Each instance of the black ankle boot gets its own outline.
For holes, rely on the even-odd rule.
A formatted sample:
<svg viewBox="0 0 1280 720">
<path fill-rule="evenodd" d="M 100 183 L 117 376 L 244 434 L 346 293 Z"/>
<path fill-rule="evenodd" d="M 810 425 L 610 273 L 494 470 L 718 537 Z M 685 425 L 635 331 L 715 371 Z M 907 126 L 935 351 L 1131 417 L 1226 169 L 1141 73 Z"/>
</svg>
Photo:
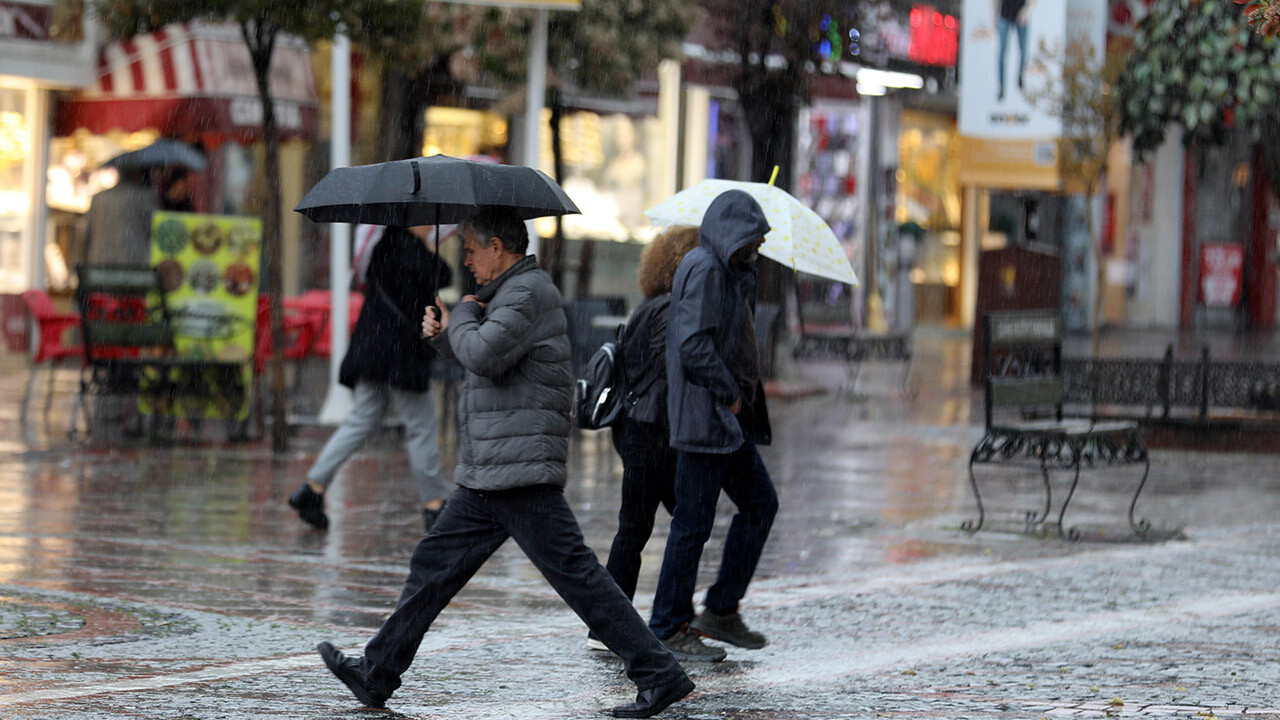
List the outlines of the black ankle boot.
<svg viewBox="0 0 1280 720">
<path fill-rule="evenodd" d="M 288 504 L 297 511 L 302 520 L 318 529 L 323 530 L 327 529 L 329 522 L 324 510 L 324 501 L 323 494 L 313 491 L 307 482 L 303 482 L 288 499 Z"/>
</svg>

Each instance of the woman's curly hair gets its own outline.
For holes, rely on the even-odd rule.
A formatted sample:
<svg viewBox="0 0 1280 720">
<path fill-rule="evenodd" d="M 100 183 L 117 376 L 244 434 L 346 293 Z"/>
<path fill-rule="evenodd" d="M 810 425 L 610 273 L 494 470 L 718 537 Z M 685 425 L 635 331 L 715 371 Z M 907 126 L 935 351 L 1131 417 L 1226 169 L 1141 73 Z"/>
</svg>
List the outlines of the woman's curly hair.
<svg viewBox="0 0 1280 720">
<path fill-rule="evenodd" d="M 638 286 L 644 297 L 649 298 L 671 291 L 675 273 L 684 256 L 699 244 L 699 228 L 694 226 L 673 226 L 660 233 L 643 252 L 639 269 Z"/>
</svg>

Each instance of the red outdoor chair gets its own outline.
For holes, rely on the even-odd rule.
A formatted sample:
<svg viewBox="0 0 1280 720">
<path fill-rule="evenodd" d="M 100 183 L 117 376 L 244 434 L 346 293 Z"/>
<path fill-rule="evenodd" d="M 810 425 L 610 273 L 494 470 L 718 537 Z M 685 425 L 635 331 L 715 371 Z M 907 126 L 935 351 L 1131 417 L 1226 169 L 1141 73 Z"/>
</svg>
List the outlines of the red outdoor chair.
<svg viewBox="0 0 1280 720">
<path fill-rule="evenodd" d="M 283 354 L 286 360 L 297 362 L 302 361 L 312 354 L 316 336 L 320 329 L 318 323 L 304 314 L 295 311 L 291 304 L 291 299 L 285 298 L 285 311 L 283 330 L 286 341 L 286 346 Z M 256 375 L 262 375 L 273 351 L 270 323 L 270 295 L 260 294 L 258 301 L 254 359 L 254 370 Z"/>
<path fill-rule="evenodd" d="M 33 368 L 21 409 L 24 416 L 35 384 L 35 374 L 39 365 L 49 365 L 49 384 L 46 396 L 46 412 L 51 404 L 56 365 L 67 359 L 76 358 L 83 360 L 83 347 L 76 343 L 63 342 L 68 330 L 78 325 L 81 316 L 77 313 L 57 311 L 45 290 L 31 289 L 21 294 L 24 304 L 37 326 L 37 342 L 36 351 L 32 360 Z"/>
<path fill-rule="evenodd" d="M 317 357 L 326 358 L 330 356 L 332 343 L 330 316 L 328 310 L 328 297 L 329 293 L 324 291 L 325 305 L 324 320 L 315 342 L 314 353 Z M 349 298 L 348 321 L 348 340 L 353 332 L 365 299 L 362 294 L 353 292 Z M 314 293 L 323 291 L 311 291 Z"/>
</svg>

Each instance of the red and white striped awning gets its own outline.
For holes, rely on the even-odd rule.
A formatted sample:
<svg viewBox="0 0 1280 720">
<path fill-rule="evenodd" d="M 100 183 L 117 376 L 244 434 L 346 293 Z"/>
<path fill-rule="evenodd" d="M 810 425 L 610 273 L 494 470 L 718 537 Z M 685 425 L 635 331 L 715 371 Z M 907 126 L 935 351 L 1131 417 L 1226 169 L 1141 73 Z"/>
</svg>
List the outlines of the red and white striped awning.
<svg viewBox="0 0 1280 720">
<path fill-rule="evenodd" d="M 229 139 L 248 143 L 262 137 L 262 110 L 251 60 L 238 25 L 195 24 L 166 26 L 163 30 L 108 45 L 100 53 L 96 86 L 70 95 L 58 104 L 57 134 L 68 135 L 81 127 L 97 134 L 117 129 L 131 132 L 151 128 L 171 137 L 198 137 L 208 145 L 216 145 Z M 282 138 L 314 138 L 317 118 L 316 91 L 308 46 L 303 40 L 282 36 L 275 47 L 270 76 L 276 117 Z"/>
</svg>

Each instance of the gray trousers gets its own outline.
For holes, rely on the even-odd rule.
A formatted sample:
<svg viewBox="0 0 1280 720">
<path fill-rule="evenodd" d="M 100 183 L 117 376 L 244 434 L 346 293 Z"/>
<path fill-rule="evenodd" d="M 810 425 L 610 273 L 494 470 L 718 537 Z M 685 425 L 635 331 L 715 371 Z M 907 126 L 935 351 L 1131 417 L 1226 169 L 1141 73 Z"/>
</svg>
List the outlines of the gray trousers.
<svg viewBox="0 0 1280 720">
<path fill-rule="evenodd" d="M 418 487 L 419 499 L 424 503 L 433 499 L 447 497 L 452 491 L 452 484 L 443 480 L 439 458 L 436 413 L 430 391 L 412 392 L 375 382 L 359 381 L 354 390 L 354 406 L 339 427 L 329 439 L 307 475 L 307 479 L 327 489 L 342 464 L 363 445 L 368 438 L 380 425 L 392 401 L 404 424 L 408 459 Z"/>
</svg>

